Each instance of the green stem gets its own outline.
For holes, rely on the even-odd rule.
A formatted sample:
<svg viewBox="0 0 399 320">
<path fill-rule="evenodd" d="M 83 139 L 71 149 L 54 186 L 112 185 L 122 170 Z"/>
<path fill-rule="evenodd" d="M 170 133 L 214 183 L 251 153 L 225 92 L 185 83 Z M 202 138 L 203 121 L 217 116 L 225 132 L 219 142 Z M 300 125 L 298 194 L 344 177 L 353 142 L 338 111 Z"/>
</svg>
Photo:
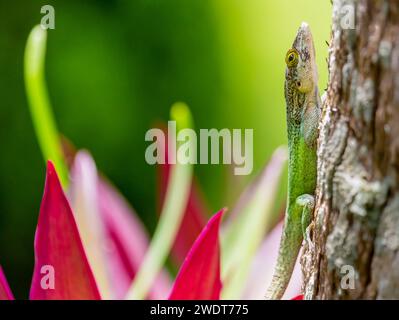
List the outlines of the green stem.
<svg viewBox="0 0 399 320">
<path fill-rule="evenodd" d="M 56 126 L 52 112 L 44 77 L 44 67 L 46 46 L 47 32 L 38 25 L 32 29 L 28 38 L 25 50 L 24 65 L 25 85 L 31 114 L 34 126 L 41 150 L 45 161 L 51 160 L 54 164 L 62 184 L 65 188 L 68 183 L 68 170 L 64 160 L 60 138 Z"/>
<path fill-rule="evenodd" d="M 149 248 L 138 272 L 127 294 L 127 299 L 137 300 L 146 298 L 151 287 L 159 273 L 171 249 L 182 220 L 188 200 L 192 177 L 193 166 L 189 164 L 181 164 L 177 161 L 176 165 L 173 165 L 168 184 L 166 195 L 159 222 Z M 178 131 L 181 129 L 192 127 L 192 121 L 190 112 L 187 106 L 182 103 L 177 103 L 172 106 L 171 113 L 172 120 L 176 121 Z"/>
</svg>

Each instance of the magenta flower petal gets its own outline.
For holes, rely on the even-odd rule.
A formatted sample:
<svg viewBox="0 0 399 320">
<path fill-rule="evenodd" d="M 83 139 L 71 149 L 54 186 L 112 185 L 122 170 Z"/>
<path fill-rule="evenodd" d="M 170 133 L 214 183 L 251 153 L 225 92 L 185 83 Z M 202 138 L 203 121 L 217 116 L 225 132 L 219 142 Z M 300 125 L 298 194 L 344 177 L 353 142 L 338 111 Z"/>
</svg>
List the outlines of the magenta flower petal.
<svg viewBox="0 0 399 320">
<path fill-rule="evenodd" d="M 14 300 L 14 297 L 10 289 L 7 281 L 1 266 L 0 267 L 0 300 Z"/>
<path fill-rule="evenodd" d="M 73 214 L 67 199 L 63 191 L 53 164 L 49 160 L 47 168 L 47 173 L 44 193 L 41 205 L 39 219 L 36 231 L 34 247 L 35 251 L 35 263 L 30 295 L 31 299 L 47 300 L 58 299 L 64 300 L 69 299 L 75 300 L 80 299 L 101 299 L 100 295 L 84 250 Z"/>
<path fill-rule="evenodd" d="M 170 300 L 219 300 L 222 286 L 220 276 L 220 255 L 219 232 L 219 228 L 222 216 L 225 210 L 223 209 L 213 216 L 210 220 L 194 243 L 187 256 L 177 276 L 171 293 L 169 297 Z"/>
<path fill-rule="evenodd" d="M 304 300 L 304 296 L 303 295 L 299 295 L 295 297 L 290 300 Z"/>
<path fill-rule="evenodd" d="M 176 263 L 181 264 L 192 246 L 194 242 L 205 226 L 207 219 L 208 211 L 198 186 L 194 179 L 190 192 L 185 213 L 182 220 L 181 225 L 176 237 L 172 250 L 172 256 L 176 262 Z M 160 152 L 165 154 L 165 164 L 158 165 L 158 173 L 157 177 L 158 189 L 158 199 L 159 207 L 161 207 L 165 196 L 172 165 L 168 164 L 168 151 L 167 146 L 159 146 L 164 148 L 164 150 Z"/>
<path fill-rule="evenodd" d="M 108 249 L 108 256 L 107 260 L 110 264 L 110 273 L 112 276 L 112 285 L 117 298 L 123 298 L 125 295 L 143 259 L 149 244 L 149 239 L 144 227 L 133 210 L 126 201 L 111 184 L 107 182 L 103 179 L 99 179 L 98 194 L 100 212 L 103 218 L 104 226 L 109 242 Z M 149 299 L 165 299 L 170 291 L 171 285 L 170 279 L 165 271 L 162 271 L 154 285 L 150 293 Z"/>
</svg>

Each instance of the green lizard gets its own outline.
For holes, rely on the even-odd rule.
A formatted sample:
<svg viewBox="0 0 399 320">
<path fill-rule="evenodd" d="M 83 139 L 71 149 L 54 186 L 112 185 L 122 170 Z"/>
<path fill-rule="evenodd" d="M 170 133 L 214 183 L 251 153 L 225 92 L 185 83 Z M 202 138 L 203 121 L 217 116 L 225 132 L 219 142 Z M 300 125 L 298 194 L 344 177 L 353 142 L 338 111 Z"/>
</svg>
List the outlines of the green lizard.
<svg viewBox="0 0 399 320">
<path fill-rule="evenodd" d="M 298 31 L 292 47 L 287 53 L 286 58 L 285 92 L 287 119 L 289 159 L 288 164 L 288 188 L 287 207 L 277 263 L 271 284 L 266 295 L 266 299 L 281 299 L 289 282 L 307 228 L 311 221 L 314 208 L 314 194 L 316 186 L 317 170 L 317 149 L 318 126 L 321 110 L 321 100 L 319 95 L 317 83 L 318 79 L 317 68 L 315 61 L 315 52 L 312 35 L 308 24 L 303 23 Z"/>
</svg>

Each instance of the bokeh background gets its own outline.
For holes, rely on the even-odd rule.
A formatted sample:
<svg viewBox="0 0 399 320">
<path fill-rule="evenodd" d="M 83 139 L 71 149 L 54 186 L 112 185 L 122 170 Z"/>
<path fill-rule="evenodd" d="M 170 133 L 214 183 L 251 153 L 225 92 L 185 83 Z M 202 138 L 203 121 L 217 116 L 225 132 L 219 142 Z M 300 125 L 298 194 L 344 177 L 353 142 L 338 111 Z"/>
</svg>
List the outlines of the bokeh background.
<svg viewBox="0 0 399 320">
<path fill-rule="evenodd" d="M 49 32 L 46 66 L 46 77 L 53 108 L 60 131 L 78 147 L 90 150 L 100 170 L 108 176 L 127 198 L 145 222 L 149 232 L 153 232 L 156 224 L 156 207 L 155 168 L 145 163 L 144 153 L 148 143 L 144 141 L 145 132 L 158 121 L 167 121 L 171 104 L 176 101 L 185 101 L 190 107 L 194 116 L 196 128 L 254 128 L 254 170 L 252 176 L 239 179 L 230 177 L 231 169 L 225 166 L 207 165 L 196 166 L 195 171 L 211 211 L 234 204 L 237 195 L 243 187 L 265 164 L 276 147 L 286 142 L 285 125 L 285 106 L 283 92 L 285 53 L 290 46 L 301 22 L 306 20 L 313 30 L 320 76 L 320 87 L 324 90 L 327 80 L 327 44 L 329 37 L 331 5 L 329 0 L 173 0 L 33 1 L 12 1 L 0 0 L 0 261 L 17 298 L 27 298 L 33 269 L 33 240 L 44 183 L 45 167 L 33 129 L 28 108 L 23 79 L 23 55 L 25 42 L 31 28 L 41 21 L 40 7 L 46 4 L 54 5 L 56 29 Z"/>
</svg>

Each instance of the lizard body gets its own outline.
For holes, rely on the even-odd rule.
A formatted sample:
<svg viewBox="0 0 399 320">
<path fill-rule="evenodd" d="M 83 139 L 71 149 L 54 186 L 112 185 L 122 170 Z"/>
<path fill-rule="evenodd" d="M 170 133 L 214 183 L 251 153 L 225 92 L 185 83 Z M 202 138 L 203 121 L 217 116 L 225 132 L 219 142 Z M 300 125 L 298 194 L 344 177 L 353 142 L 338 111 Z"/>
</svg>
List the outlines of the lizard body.
<svg viewBox="0 0 399 320">
<path fill-rule="evenodd" d="M 289 282 L 307 227 L 310 223 L 314 207 L 314 194 L 316 186 L 317 172 L 317 157 L 316 153 L 318 132 L 318 126 L 321 110 L 321 103 L 317 83 L 318 79 L 313 40 L 309 26 L 303 22 L 298 31 L 292 47 L 287 53 L 286 58 L 285 93 L 287 117 L 288 145 L 289 154 L 288 169 L 288 184 L 287 207 L 285 215 L 284 226 L 280 243 L 278 259 L 271 284 L 266 295 L 266 299 L 281 299 Z"/>
</svg>

